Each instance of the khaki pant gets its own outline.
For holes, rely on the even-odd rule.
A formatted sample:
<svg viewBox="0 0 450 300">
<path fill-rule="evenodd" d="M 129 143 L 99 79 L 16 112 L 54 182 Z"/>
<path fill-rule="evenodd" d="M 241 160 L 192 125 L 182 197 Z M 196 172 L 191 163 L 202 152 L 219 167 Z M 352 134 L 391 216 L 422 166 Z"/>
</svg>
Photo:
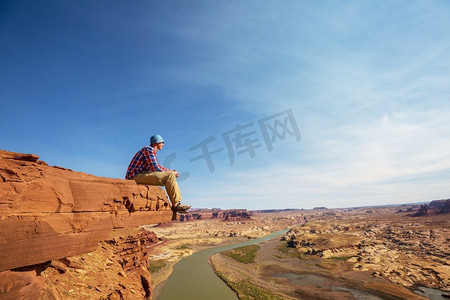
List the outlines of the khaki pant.
<svg viewBox="0 0 450 300">
<path fill-rule="evenodd" d="M 133 180 L 140 184 L 150 185 L 165 186 L 166 191 L 173 206 L 174 206 L 181 201 L 181 196 L 177 182 L 175 173 L 171 171 L 165 171 L 161 172 L 140 173 L 133 177 Z"/>
</svg>

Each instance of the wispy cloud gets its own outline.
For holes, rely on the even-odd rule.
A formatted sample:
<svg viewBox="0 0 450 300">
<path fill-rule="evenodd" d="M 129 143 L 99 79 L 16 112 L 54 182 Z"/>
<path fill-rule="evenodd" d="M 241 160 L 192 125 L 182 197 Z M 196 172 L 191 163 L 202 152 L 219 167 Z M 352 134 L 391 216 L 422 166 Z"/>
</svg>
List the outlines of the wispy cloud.
<svg viewBox="0 0 450 300">
<path fill-rule="evenodd" d="M 188 180 L 181 182 L 184 198 L 194 206 L 266 208 L 277 207 L 352 206 L 448 197 L 450 172 L 450 101 L 450 37 L 449 4 L 445 1 L 367 1 L 352 2 L 332 1 L 320 2 L 302 1 L 264 2 L 251 0 L 243 2 L 152 2 L 142 5 L 75 7 L 64 2 L 57 6 L 38 1 L 34 10 L 18 2 L 0 30 L 0 41 L 7 41 L 7 47 L 0 47 L 5 66 L 1 75 L 8 83 L 6 114 L 1 121 L 4 147 L 34 152 L 44 158 L 50 156 L 60 165 L 105 176 L 122 177 L 134 151 L 147 142 L 149 134 L 160 133 L 168 139 L 163 157 L 174 150 L 179 154 L 171 167 L 193 173 Z M 189 162 L 196 154 L 187 150 L 212 134 L 217 138 L 212 148 L 224 147 L 221 135 L 238 124 L 253 122 L 287 109 L 292 109 L 302 134 L 301 142 L 287 139 L 277 144 L 273 152 L 261 151 L 252 159 L 242 154 L 231 167 L 225 150 L 214 157 L 218 170 L 212 175 L 201 161 Z M 47 16 L 63 16 L 55 19 Z"/>
<path fill-rule="evenodd" d="M 341 126 L 322 134 L 322 137 L 292 145 L 292 154 L 282 163 L 271 164 L 250 170 L 232 170 L 218 182 L 205 187 L 199 200 L 208 198 L 232 206 L 240 202 L 254 208 L 282 206 L 286 207 L 343 206 L 369 205 L 385 203 L 419 201 L 447 196 L 450 191 L 448 184 L 450 169 L 450 128 L 445 124 L 450 116 L 449 111 L 425 111 L 420 113 L 414 112 L 409 113 L 405 112 L 382 116 L 378 121 L 373 123 Z M 304 146 L 310 149 L 307 157 L 299 157 L 294 153 Z"/>
</svg>

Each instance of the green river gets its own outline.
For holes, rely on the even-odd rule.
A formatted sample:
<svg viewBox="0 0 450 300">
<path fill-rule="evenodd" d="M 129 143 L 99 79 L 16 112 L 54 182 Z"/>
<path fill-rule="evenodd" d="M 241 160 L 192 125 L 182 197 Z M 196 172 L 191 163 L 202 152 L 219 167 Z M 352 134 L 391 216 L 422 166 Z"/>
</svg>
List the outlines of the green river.
<svg viewBox="0 0 450 300">
<path fill-rule="evenodd" d="M 236 295 L 214 272 L 208 261 L 209 257 L 216 253 L 231 249 L 258 243 L 280 236 L 289 230 L 282 230 L 273 233 L 261 238 L 250 240 L 236 244 L 212 248 L 200 251 L 182 259 L 175 265 L 172 273 L 162 288 L 156 300 L 176 300 L 180 299 L 187 300 L 208 300 L 212 299 L 217 300 L 222 300 L 239 299 Z"/>
<path fill-rule="evenodd" d="M 238 300 L 237 296 L 214 272 L 208 261 L 209 257 L 216 253 L 231 249 L 263 242 L 274 238 L 287 232 L 289 230 L 282 230 L 273 233 L 261 238 L 249 240 L 245 242 L 202 250 L 184 258 L 175 265 L 171 275 L 165 283 L 157 296 L 156 300 L 212 300 Z M 320 276 L 314 275 L 279 274 L 274 276 L 287 278 L 294 284 L 311 284 L 311 280 L 315 283 L 325 279 Z M 330 289 L 337 291 L 346 291 L 352 293 L 356 299 L 365 300 L 378 300 L 382 299 L 366 292 L 356 290 L 345 287 L 334 286 Z M 441 295 L 443 291 L 423 288 L 415 292 L 432 300 L 445 299 Z"/>
</svg>

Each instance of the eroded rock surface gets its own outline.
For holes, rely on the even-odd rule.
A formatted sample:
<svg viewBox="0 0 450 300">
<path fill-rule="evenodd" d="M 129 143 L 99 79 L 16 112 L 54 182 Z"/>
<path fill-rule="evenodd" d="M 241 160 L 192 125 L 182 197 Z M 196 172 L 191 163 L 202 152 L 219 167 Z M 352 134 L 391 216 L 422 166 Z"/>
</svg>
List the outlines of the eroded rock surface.
<svg viewBox="0 0 450 300">
<path fill-rule="evenodd" d="M 22 154 L 0 150 L 0 278 L 10 278 L 8 269 L 27 268 L 39 275 L 43 266 L 49 262 L 90 252 L 96 249 L 100 241 L 105 241 L 114 229 L 131 228 L 139 225 L 171 222 L 172 214 L 165 192 L 159 187 L 137 185 L 134 181 L 99 177 L 58 167 L 52 167 L 39 160 L 38 156 L 30 154 Z M 19 285 L 0 284 L 3 299 L 7 291 L 23 292 Z M 33 280 L 30 275 L 23 278 L 24 284 L 39 286 L 39 282 Z"/>
<path fill-rule="evenodd" d="M 45 270 L 41 272 L 39 277 L 43 281 L 41 299 L 151 299 L 153 295 L 153 289 L 151 277 L 148 268 L 147 244 L 152 240 L 152 234 L 144 230 L 133 229 L 135 230 L 119 230 L 104 241 L 101 241 L 94 251 L 84 254 L 58 260 L 53 260 Z"/>
<path fill-rule="evenodd" d="M 189 221 L 198 220 L 219 219 L 225 221 L 236 221 L 249 220 L 251 219 L 252 213 L 245 209 L 234 209 L 230 210 L 212 209 L 199 209 L 197 210 L 193 210 L 185 214 L 180 214 L 179 219 L 180 222 L 184 222 Z"/>
<path fill-rule="evenodd" d="M 367 213 L 360 209 L 351 211 L 336 210 L 336 217 L 331 219 L 324 216 L 317 218 L 303 226 L 290 230 L 283 238 L 291 246 L 296 248 L 300 253 L 308 255 L 316 255 L 323 258 L 329 258 L 344 259 L 353 263 L 353 270 L 370 272 L 374 277 L 384 277 L 395 283 L 408 287 L 420 285 L 447 290 L 450 288 L 450 271 L 449 248 L 450 250 L 448 215 L 429 213 L 419 219 L 407 214 L 400 215 L 397 209 L 374 209 L 371 217 L 367 217 Z M 446 206 L 440 204 L 439 209 Z M 419 210 L 423 210 L 424 204 Z"/>
</svg>

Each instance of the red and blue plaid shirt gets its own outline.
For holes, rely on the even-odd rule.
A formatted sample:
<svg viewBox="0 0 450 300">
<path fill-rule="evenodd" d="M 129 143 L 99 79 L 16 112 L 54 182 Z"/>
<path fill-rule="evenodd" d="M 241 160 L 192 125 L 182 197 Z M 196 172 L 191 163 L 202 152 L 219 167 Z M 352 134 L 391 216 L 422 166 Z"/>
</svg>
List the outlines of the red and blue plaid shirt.
<svg viewBox="0 0 450 300">
<path fill-rule="evenodd" d="M 169 169 L 165 168 L 158 163 L 156 156 L 156 150 L 151 146 L 145 146 L 139 151 L 135 154 L 128 167 L 125 179 L 131 179 L 135 176 L 140 173 L 145 173 L 159 171 L 159 172 L 166 171 L 172 171 Z"/>
</svg>

